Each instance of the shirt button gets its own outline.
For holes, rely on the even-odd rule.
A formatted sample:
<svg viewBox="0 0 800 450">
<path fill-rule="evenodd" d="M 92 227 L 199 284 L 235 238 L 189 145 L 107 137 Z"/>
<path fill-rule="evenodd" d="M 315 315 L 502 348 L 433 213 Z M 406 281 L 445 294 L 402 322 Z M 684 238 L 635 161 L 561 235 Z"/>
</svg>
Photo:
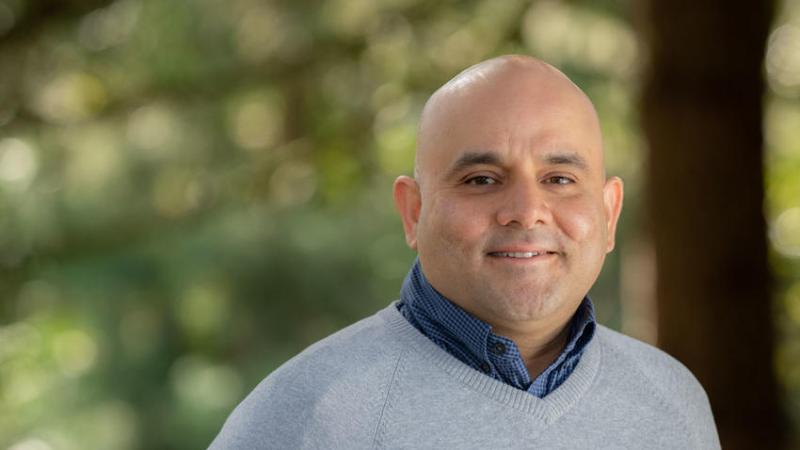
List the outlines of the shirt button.
<svg viewBox="0 0 800 450">
<path fill-rule="evenodd" d="M 505 345 L 503 343 L 497 342 L 491 347 L 493 352 L 497 355 L 501 355 L 505 353 L 507 349 Z"/>
<path fill-rule="evenodd" d="M 491 367 L 487 362 L 483 362 L 480 364 L 480 368 L 484 373 L 489 374 L 491 371 Z"/>
</svg>

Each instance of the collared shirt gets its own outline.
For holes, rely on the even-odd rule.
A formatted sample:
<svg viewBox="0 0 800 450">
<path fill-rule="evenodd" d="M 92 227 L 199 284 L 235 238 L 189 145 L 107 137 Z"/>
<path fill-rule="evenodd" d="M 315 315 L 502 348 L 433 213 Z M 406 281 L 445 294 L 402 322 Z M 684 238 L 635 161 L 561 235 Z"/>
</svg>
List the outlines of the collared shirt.
<svg viewBox="0 0 800 450">
<path fill-rule="evenodd" d="M 569 376 L 578 363 L 585 348 L 592 338 L 596 327 L 593 305 L 588 296 L 583 299 L 570 322 L 569 338 L 565 347 L 556 359 L 533 381 L 516 345 L 512 340 L 492 333 L 492 326 L 473 316 L 447 299 L 433 288 L 425 278 L 417 258 L 403 284 L 398 309 L 411 324 L 440 347 L 469 366 L 482 371 L 493 378 L 542 398 L 560 386 Z"/>
</svg>

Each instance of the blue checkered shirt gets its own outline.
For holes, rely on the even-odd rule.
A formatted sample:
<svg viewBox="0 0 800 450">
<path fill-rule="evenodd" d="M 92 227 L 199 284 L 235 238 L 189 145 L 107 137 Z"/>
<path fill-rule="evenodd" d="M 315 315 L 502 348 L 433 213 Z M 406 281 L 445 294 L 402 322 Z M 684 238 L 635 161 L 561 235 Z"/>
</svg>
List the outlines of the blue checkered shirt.
<svg viewBox="0 0 800 450">
<path fill-rule="evenodd" d="M 407 320 L 421 332 L 439 346 L 466 364 L 498 380 L 542 398 L 549 394 L 566 380 L 578 363 L 583 351 L 594 335 L 595 321 L 593 305 L 588 296 L 583 299 L 570 323 L 570 334 L 566 346 L 557 359 L 544 370 L 536 379 L 532 380 L 516 345 L 512 340 L 494 334 L 490 325 L 476 318 L 448 300 L 433 288 L 425 278 L 417 258 L 403 284 L 398 309 Z"/>
</svg>

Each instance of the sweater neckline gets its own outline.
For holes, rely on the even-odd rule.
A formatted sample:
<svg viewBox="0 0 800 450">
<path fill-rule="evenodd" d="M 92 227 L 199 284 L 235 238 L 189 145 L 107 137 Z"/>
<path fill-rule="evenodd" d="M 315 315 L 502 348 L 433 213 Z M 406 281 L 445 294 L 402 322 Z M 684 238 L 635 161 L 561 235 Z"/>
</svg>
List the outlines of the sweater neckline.
<svg viewBox="0 0 800 450">
<path fill-rule="evenodd" d="M 602 352 L 597 337 L 589 342 L 583 355 L 571 374 L 559 387 L 543 398 L 539 398 L 525 391 L 513 387 L 495 379 L 467 365 L 438 346 L 409 323 L 397 309 L 397 300 L 377 314 L 397 333 L 423 356 L 429 359 L 455 379 L 472 389 L 511 408 L 524 412 L 545 423 L 549 424 L 558 419 L 582 398 L 597 375 L 602 357 Z"/>
</svg>

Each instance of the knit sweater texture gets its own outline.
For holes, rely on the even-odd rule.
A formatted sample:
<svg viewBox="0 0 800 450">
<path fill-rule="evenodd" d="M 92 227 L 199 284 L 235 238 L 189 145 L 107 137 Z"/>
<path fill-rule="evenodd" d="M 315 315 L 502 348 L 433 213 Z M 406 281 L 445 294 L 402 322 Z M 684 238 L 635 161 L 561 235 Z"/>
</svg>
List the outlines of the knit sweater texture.
<svg viewBox="0 0 800 450">
<path fill-rule="evenodd" d="M 658 349 L 600 325 L 575 370 L 563 384 L 543 399 L 494 379 L 470 367 L 443 350 L 410 325 L 393 305 L 316 343 L 273 372 L 254 389 L 231 414 L 210 449 L 680 449 L 720 449 L 720 445 L 707 396 L 695 377 L 678 361 Z"/>
</svg>

